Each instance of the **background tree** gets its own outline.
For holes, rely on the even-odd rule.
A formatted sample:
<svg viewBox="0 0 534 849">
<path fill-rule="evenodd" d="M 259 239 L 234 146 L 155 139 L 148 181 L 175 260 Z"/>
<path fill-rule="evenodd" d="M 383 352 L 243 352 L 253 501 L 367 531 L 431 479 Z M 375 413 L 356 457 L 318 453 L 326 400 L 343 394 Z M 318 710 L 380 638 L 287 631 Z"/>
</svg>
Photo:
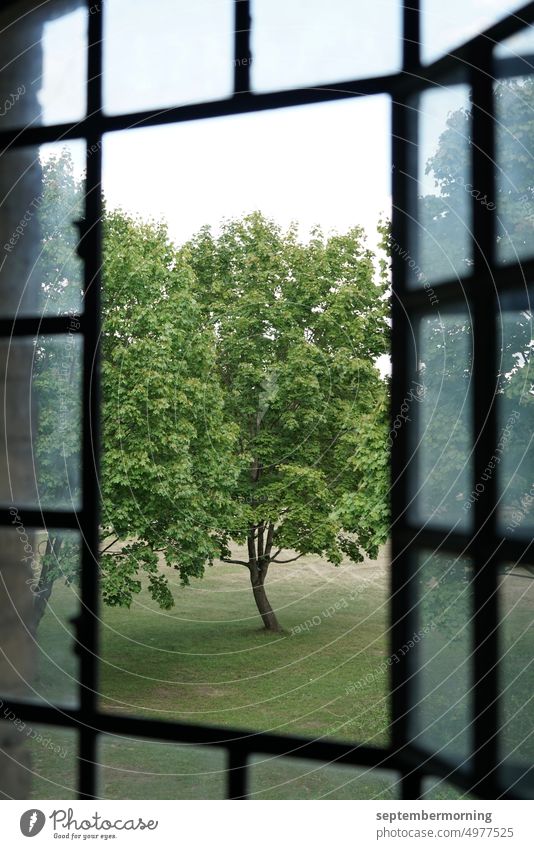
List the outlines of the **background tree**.
<svg viewBox="0 0 534 849">
<path fill-rule="evenodd" d="M 34 445 L 36 472 L 42 506 L 77 507 L 80 499 L 80 451 L 81 347 L 76 332 L 82 297 L 82 263 L 77 253 L 78 231 L 75 222 L 83 215 L 83 183 L 75 178 L 72 158 L 66 147 L 59 155 L 53 155 L 42 162 L 42 192 L 35 210 L 41 234 L 41 248 L 28 285 L 40 290 L 40 305 L 43 313 L 55 315 L 70 314 L 72 318 L 72 330 L 67 337 L 39 335 L 34 342 L 33 385 L 38 408 L 38 429 Z M 79 548 L 75 533 L 50 530 L 39 542 L 41 565 L 35 577 L 34 591 L 34 628 L 38 625 L 44 613 L 56 579 L 61 576 L 70 581 L 78 576 Z"/>
<path fill-rule="evenodd" d="M 419 379 L 427 394 L 420 422 L 431 457 L 421 470 L 427 474 L 420 504 L 422 511 L 451 523 L 472 521 L 472 505 L 479 496 L 475 488 L 485 484 L 473 479 L 468 461 L 472 439 L 472 330 L 469 316 L 464 312 L 430 315 L 423 321 L 417 354 Z M 528 289 L 502 299 L 499 318 L 499 360 L 495 376 L 495 399 L 498 406 L 498 439 L 505 442 L 494 446 L 488 460 L 488 473 L 497 477 L 502 500 L 498 511 L 504 525 L 515 515 L 525 522 L 525 495 L 531 490 L 533 467 L 532 450 L 534 403 L 532 313 Z M 418 198 L 418 213 L 426 232 L 419 235 L 418 259 L 425 274 L 469 275 L 473 263 L 464 249 L 471 215 L 457 212 L 469 209 L 472 201 L 487 205 L 491 202 L 472 182 L 467 168 L 471 138 L 471 110 L 462 109 L 449 113 L 436 149 L 426 164 L 426 173 L 435 179 L 435 191 Z M 534 241 L 534 161 L 531 153 L 534 124 L 534 82 L 532 78 L 500 80 L 495 87 L 497 122 L 496 234 L 498 258 L 508 262 L 532 256 Z M 437 618 L 443 613 L 445 596 L 451 604 L 469 591 L 468 584 L 472 577 L 469 564 L 443 560 L 434 577 L 434 613 Z M 464 623 L 448 615 L 448 629 L 462 628 Z M 422 588 L 426 593 L 432 581 Z"/>
<path fill-rule="evenodd" d="M 434 448 L 445 442 L 449 444 L 435 484 L 443 495 L 447 481 L 457 502 L 456 518 L 474 482 L 459 474 L 471 439 L 469 414 L 460 421 L 459 410 L 470 404 L 469 389 L 472 369 L 471 326 L 468 315 L 429 317 L 421 338 L 428 355 L 417 353 L 422 367 L 421 380 L 440 402 L 433 405 L 432 421 L 426 423 L 431 430 L 427 436 Z M 474 196 L 476 203 L 490 203 L 470 180 L 467 168 L 471 135 L 471 116 L 469 108 L 449 113 L 436 150 L 426 163 L 426 172 L 434 178 L 436 191 L 418 198 L 418 213 L 426 231 L 419 235 L 421 265 L 424 273 L 469 274 L 472 263 L 464 249 L 471 216 L 455 213 L 468 209 Z M 534 123 L 534 79 L 499 80 L 495 89 L 497 122 L 496 203 L 497 252 L 503 261 L 532 257 L 534 240 L 534 160 L 531 154 Z M 507 511 L 530 486 L 533 468 L 531 456 L 532 422 L 534 406 L 532 368 L 532 315 L 529 296 L 527 291 L 501 301 L 500 326 L 500 356 L 495 381 L 501 429 L 514 409 L 520 412 L 511 441 L 506 444 L 506 455 L 497 472 L 507 492 L 505 502 Z M 456 436 L 450 439 L 452 423 L 457 423 Z"/>
</svg>

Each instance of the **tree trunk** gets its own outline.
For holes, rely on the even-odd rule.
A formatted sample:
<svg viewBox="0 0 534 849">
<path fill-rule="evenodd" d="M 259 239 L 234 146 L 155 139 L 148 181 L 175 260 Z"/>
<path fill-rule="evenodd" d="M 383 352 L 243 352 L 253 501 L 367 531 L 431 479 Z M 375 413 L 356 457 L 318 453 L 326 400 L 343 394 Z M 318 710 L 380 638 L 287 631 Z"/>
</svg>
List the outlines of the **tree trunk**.
<svg viewBox="0 0 534 849">
<path fill-rule="evenodd" d="M 266 630 L 277 632 L 281 631 L 281 627 L 266 595 L 264 584 L 264 573 L 257 569 L 250 570 L 252 588 L 256 604 Z"/>
<path fill-rule="evenodd" d="M 36 634 L 40 622 L 44 615 L 49 599 L 51 595 L 55 579 L 51 575 L 53 566 L 50 562 L 52 555 L 57 556 L 62 544 L 62 540 L 59 536 L 51 539 L 49 535 L 46 546 L 45 558 L 43 564 L 40 575 L 38 585 L 35 591 L 33 614 L 33 633 Z"/>
<path fill-rule="evenodd" d="M 271 559 L 274 531 L 274 523 L 261 521 L 256 525 L 249 527 L 247 537 L 248 559 L 248 565 L 253 593 L 256 604 L 266 630 L 273 632 L 278 632 L 282 630 L 275 614 L 266 595 L 264 584 Z M 253 480 L 257 480 L 258 474 L 253 474 Z M 254 470 L 260 467 L 254 463 Z"/>
<path fill-rule="evenodd" d="M 254 600 L 259 611 L 264 625 L 267 631 L 281 631 L 280 625 L 276 616 L 276 614 L 272 608 L 266 593 L 264 584 L 267 576 L 267 563 L 263 569 L 259 569 L 257 563 L 249 563 L 250 577 L 250 581 L 254 595 Z"/>
</svg>

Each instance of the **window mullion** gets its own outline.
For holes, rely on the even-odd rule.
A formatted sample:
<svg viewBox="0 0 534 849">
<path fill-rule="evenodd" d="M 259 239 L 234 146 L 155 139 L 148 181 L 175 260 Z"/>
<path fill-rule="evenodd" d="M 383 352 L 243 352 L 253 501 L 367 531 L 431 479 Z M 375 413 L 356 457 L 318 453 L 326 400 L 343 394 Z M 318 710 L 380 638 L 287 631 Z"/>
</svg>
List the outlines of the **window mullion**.
<svg viewBox="0 0 534 849">
<path fill-rule="evenodd" d="M 497 303 L 492 273 L 495 251 L 495 193 L 494 148 L 495 142 L 492 64 L 492 46 L 489 42 L 483 49 L 479 47 L 471 65 L 472 103 L 472 160 L 473 186 L 489 199 L 487 204 L 478 203 L 473 193 L 472 205 L 474 266 L 480 285 L 471 291 L 470 300 L 473 312 L 473 369 L 474 381 L 473 404 L 474 476 L 473 487 L 480 482 L 497 444 L 497 419 L 496 400 L 497 376 L 496 313 Z M 497 732 L 498 726 L 497 703 L 498 688 L 497 669 L 497 560 L 495 527 L 496 479 L 492 476 L 484 482 L 484 489 L 474 508 L 475 524 L 473 546 L 475 569 L 473 588 L 474 619 L 473 624 L 474 742 L 475 773 L 482 779 L 477 791 L 483 791 L 483 784 L 493 778 L 497 762 Z"/>
<path fill-rule="evenodd" d="M 99 594 L 98 569 L 99 545 L 99 494 L 98 461 L 100 449 L 99 428 L 99 374 L 101 223 L 102 208 L 101 187 L 102 136 L 98 120 L 102 111 L 102 37 L 103 3 L 93 5 L 89 15 L 88 50 L 87 106 L 93 129 L 87 134 L 85 220 L 81 225 L 80 252 L 84 260 L 84 309 L 85 313 L 82 424 L 83 446 L 83 498 L 82 531 L 83 541 L 81 587 L 81 614 L 78 621 L 78 636 L 80 652 L 80 709 L 86 720 L 80 731 L 79 792 L 80 798 L 90 798 L 96 796 L 97 763 L 96 750 L 97 737 L 92 720 L 97 707 Z"/>
</svg>

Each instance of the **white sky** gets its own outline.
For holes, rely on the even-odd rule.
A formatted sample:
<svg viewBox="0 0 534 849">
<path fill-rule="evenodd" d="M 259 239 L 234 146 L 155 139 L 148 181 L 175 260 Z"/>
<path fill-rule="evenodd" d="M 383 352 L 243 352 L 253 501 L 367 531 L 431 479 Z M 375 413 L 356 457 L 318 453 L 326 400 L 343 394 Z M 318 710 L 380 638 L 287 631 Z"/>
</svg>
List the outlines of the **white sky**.
<svg viewBox="0 0 534 849">
<path fill-rule="evenodd" d="M 207 223 L 215 227 L 224 219 L 259 209 L 285 227 L 296 219 L 304 237 L 316 223 L 326 232 L 342 232 L 355 225 L 364 226 L 371 248 L 376 245 L 376 224 L 380 218 L 391 215 L 390 104 L 386 95 L 342 102 L 110 134 L 104 139 L 103 186 L 108 204 L 148 218 L 166 219 L 171 237 L 180 244 Z M 104 51 L 104 99 L 109 112 L 132 111 L 227 96 L 232 82 L 232 3 L 228 0 L 199 0 L 195 3 L 172 0 L 107 0 Z M 254 21 L 252 81 L 258 90 L 316 84 L 318 67 L 323 81 L 396 71 L 400 61 L 400 3 L 390 0 L 252 0 Z M 85 15 L 79 10 L 49 23 L 44 34 L 44 79 L 37 82 L 46 123 L 79 119 L 85 108 Z M 423 0 L 423 58 L 429 61 L 522 4 L 508 0 Z M 427 95 L 420 105 L 426 116 L 421 123 L 421 164 L 434 152 L 448 112 L 463 105 L 460 87 Z M 79 172 L 83 170 L 83 151 L 71 146 Z M 423 178 L 423 191 L 434 191 L 432 178 Z M 389 371 L 388 358 L 381 358 L 381 371 Z"/>
<path fill-rule="evenodd" d="M 391 214 L 389 148 L 389 105 L 386 96 L 107 135 L 104 150 L 104 189 L 108 202 L 144 217 L 166 218 L 172 238 L 181 243 L 204 225 L 259 209 L 285 226 L 293 219 L 301 222 L 303 235 L 316 223 L 326 231 L 342 231 L 356 224 L 365 227 L 373 246 L 378 218 Z M 110 112 L 164 106 L 171 103 L 226 95 L 232 80 L 232 0 L 197 0 L 196 4 L 179 0 L 107 0 L 104 43 L 105 99 Z M 318 66 L 326 81 L 353 75 L 394 71 L 399 66 L 399 0 L 253 0 L 253 83 L 259 88 L 314 84 Z M 47 24 L 44 41 L 44 72 L 40 95 L 46 122 L 76 119 L 84 113 L 84 50 L 86 19 L 82 9 Z M 452 46 L 522 4 L 510 0 L 423 0 L 423 30 L 426 58 Z M 447 113 L 460 105 L 459 89 L 427 97 L 422 107 L 429 116 L 422 124 L 421 157 L 423 161 L 435 150 Z M 428 177 L 423 190 L 432 192 L 433 184 Z"/>
<path fill-rule="evenodd" d="M 390 214 L 389 111 L 387 97 L 369 99 L 270 112 L 113 134 L 107 137 L 104 148 L 104 191 L 110 205 L 168 220 L 171 235 L 180 243 L 206 223 L 216 225 L 225 217 L 234 217 L 258 209 L 284 226 L 295 220 L 300 222 L 304 236 L 315 223 L 321 225 L 325 231 L 343 231 L 355 225 L 362 225 L 372 238 L 379 218 Z"/>
</svg>

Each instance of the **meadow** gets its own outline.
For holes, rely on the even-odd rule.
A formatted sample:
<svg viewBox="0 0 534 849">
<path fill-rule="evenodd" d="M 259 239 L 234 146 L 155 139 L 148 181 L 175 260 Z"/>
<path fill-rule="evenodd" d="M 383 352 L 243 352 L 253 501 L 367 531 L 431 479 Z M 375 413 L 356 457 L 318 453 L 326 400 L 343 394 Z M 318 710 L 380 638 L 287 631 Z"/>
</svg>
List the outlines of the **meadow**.
<svg viewBox="0 0 534 849">
<path fill-rule="evenodd" d="M 388 551 L 384 547 L 377 561 L 335 568 L 314 557 L 303 558 L 295 564 L 271 568 L 267 590 L 285 631 L 279 635 L 263 631 L 251 594 L 246 568 L 217 563 L 188 587 L 175 586 L 175 607 L 168 612 L 158 608 L 143 589 L 130 609 L 102 608 L 100 700 L 104 711 L 244 729 L 244 733 L 258 730 L 323 739 L 332 738 L 381 746 L 387 744 L 389 731 L 388 678 Z M 162 742 L 111 736 L 100 744 L 99 760 L 102 765 L 100 795 L 107 798 L 225 798 L 225 750 L 208 747 L 175 746 Z M 251 798 L 340 799 L 398 797 L 399 779 L 394 773 L 358 771 L 334 764 L 316 764 L 298 759 L 298 750 L 293 759 L 258 756 L 251 761 Z M 57 581 L 49 608 L 40 626 L 40 657 L 36 688 L 42 696 L 75 704 L 77 660 L 68 631 L 78 591 Z M 77 760 L 76 741 L 68 732 L 45 729 L 42 733 L 51 743 L 31 741 L 34 798 L 72 798 Z M 428 798 L 462 798 L 444 782 L 427 786 Z"/>
</svg>

